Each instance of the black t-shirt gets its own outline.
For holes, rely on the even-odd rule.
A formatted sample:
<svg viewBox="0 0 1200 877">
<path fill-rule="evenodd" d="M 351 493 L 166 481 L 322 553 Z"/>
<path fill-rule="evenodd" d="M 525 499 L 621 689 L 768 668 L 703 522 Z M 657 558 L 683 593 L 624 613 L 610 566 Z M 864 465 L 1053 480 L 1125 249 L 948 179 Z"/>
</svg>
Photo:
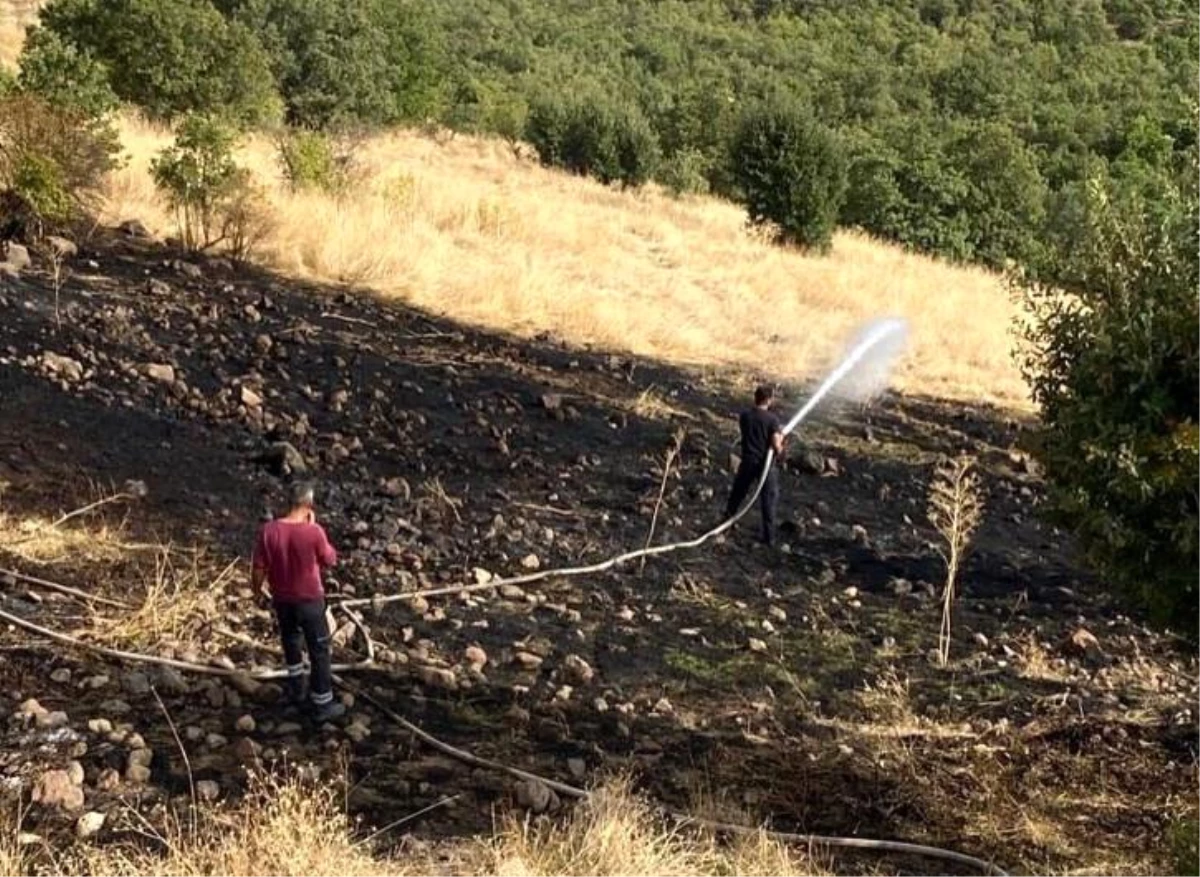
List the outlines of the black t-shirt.
<svg viewBox="0 0 1200 877">
<path fill-rule="evenodd" d="M 755 407 L 745 411 L 740 415 L 739 422 L 741 437 L 741 454 L 743 462 L 752 465 L 762 465 L 771 446 L 771 436 L 782 431 L 780 421 L 772 412 Z"/>
</svg>

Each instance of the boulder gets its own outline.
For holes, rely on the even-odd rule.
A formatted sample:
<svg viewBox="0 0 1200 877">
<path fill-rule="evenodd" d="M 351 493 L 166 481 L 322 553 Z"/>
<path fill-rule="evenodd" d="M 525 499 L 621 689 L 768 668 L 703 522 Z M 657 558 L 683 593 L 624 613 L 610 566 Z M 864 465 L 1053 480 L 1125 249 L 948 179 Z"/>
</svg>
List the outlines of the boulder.
<svg viewBox="0 0 1200 877">
<path fill-rule="evenodd" d="M 24 246 L 14 241 L 8 241 L 0 245 L 0 261 L 4 261 L 19 272 L 31 266 L 32 262 L 28 249 Z"/>
</svg>

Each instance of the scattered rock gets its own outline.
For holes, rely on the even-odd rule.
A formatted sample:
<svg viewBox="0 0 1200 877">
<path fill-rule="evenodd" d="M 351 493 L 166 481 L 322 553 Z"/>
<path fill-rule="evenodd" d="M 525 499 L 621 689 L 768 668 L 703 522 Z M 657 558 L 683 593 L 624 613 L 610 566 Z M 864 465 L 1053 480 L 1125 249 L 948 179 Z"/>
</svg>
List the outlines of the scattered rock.
<svg viewBox="0 0 1200 877">
<path fill-rule="evenodd" d="M 582 758 L 577 757 L 567 758 L 567 766 L 570 773 L 573 778 L 578 781 L 586 778 L 587 768 L 586 761 Z"/>
<path fill-rule="evenodd" d="M 76 834 L 79 839 L 87 839 L 99 833 L 105 824 L 106 814 L 95 811 L 89 811 L 81 816 L 76 824 Z"/>
<path fill-rule="evenodd" d="M 854 524 L 851 529 L 852 537 L 855 543 L 865 547 L 869 546 L 869 537 L 866 528 L 860 524 Z"/>
<path fill-rule="evenodd" d="M 989 647 L 989 638 L 983 633 L 978 631 L 973 633 L 973 639 L 976 644 L 984 648 Z"/>
<path fill-rule="evenodd" d="M 530 652 L 524 651 L 517 651 L 514 655 L 514 662 L 528 670 L 539 668 L 543 662 L 543 658 Z"/>
<path fill-rule="evenodd" d="M 892 578 L 887 585 L 888 590 L 893 594 L 897 596 L 904 596 L 910 594 L 913 590 L 912 582 L 903 578 Z"/>
<path fill-rule="evenodd" d="M 50 676 L 51 681 L 60 684 L 64 684 L 70 681 L 72 675 L 70 668 L 58 668 L 51 673 Z"/>
<path fill-rule="evenodd" d="M 77 360 L 67 356 L 58 354 L 51 351 L 43 351 L 42 362 L 45 369 L 52 374 L 65 380 L 78 381 L 82 379 L 84 371 L 83 365 Z"/>
<path fill-rule="evenodd" d="M 541 566 L 541 561 L 537 554 L 530 553 L 521 560 L 521 566 L 527 570 L 538 570 Z"/>
<path fill-rule="evenodd" d="M 239 693 L 248 697 L 254 698 L 258 695 L 263 684 L 243 671 L 238 671 L 233 673 L 227 677 L 228 684 Z"/>
<path fill-rule="evenodd" d="M 248 737 L 240 737 L 234 745 L 234 751 L 238 758 L 245 764 L 253 763 L 259 759 L 262 751 L 262 746 L 252 739 Z"/>
<path fill-rule="evenodd" d="M 539 401 L 542 408 L 550 412 L 557 412 L 562 408 L 564 399 L 561 394 L 553 393 L 546 393 L 541 396 Z"/>
<path fill-rule="evenodd" d="M 240 389 L 240 399 L 242 404 L 249 408 L 258 408 L 262 406 L 263 400 L 261 395 L 246 385 L 242 385 Z"/>
<path fill-rule="evenodd" d="M 19 272 L 31 266 L 32 262 L 28 249 L 24 246 L 14 241 L 9 241 L 0 245 L 0 253 L 5 257 L 1 260 L 7 263 Z"/>
<path fill-rule="evenodd" d="M 777 622 L 785 622 L 787 619 L 787 614 L 785 610 L 777 606 L 771 606 L 768 610 L 768 615 Z"/>
<path fill-rule="evenodd" d="M 480 585 L 485 585 L 490 583 L 494 577 L 490 571 L 477 567 L 473 569 L 473 576 L 476 583 Z"/>
<path fill-rule="evenodd" d="M 857 586 L 849 586 L 843 590 L 843 593 L 846 598 L 851 599 L 858 597 L 859 592 Z"/>
<path fill-rule="evenodd" d="M 246 714 L 238 718 L 235 725 L 237 731 L 244 734 L 252 733 L 256 728 L 256 722 L 252 715 Z"/>
<path fill-rule="evenodd" d="M 570 654 L 564 659 L 563 666 L 568 675 L 576 682 L 580 684 L 586 684 L 592 681 L 594 675 L 594 671 L 587 661 L 578 655 L 574 654 Z"/>
<path fill-rule="evenodd" d="M 526 600 L 526 593 L 520 586 L 509 584 L 499 586 L 499 594 L 505 599 L 512 600 Z"/>
<path fill-rule="evenodd" d="M 195 783 L 195 790 L 196 796 L 200 801 L 209 802 L 216 800 L 220 794 L 220 786 L 216 781 L 208 780 L 201 780 Z"/>
<path fill-rule="evenodd" d="M 74 782 L 66 770 L 48 770 L 41 775 L 33 787 L 32 800 L 47 807 L 60 807 L 69 811 L 81 810 L 85 803 L 84 790 Z"/>
<path fill-rule="evenodd" d="M 114 768 L 105 768 L 98 776 L 95 784 L 97 789 L 101 791 L 111 791 L 117 788 L 120 783 L 120 775 Z"/>
<path fill-rule="evenodd" d="M 77 761 L 71 761 L 68 765 L 67 772 L 71 782 L 77 786 L 83 786 L 85 778 L 85 772 L 81 763 Z"/>
<path fill-rule="evenodd" d="M 145 372 L 148 377 L 159 382 L 170 384 L 174 383 L 176 376 L 174 367 L 170 364 L 154 363 L 148 363 L 145 367 Z"/>
<path fill-rule="evenodd" d="M 213 733 L 209 733 L 205 735 L 205 744 L 207 748 L 214 750 L 218 750 L 227 746 L 229 741 L 224 735 Z"/>
<path fill-rule="evenodd" d="M 152 236 L 149 230 L 141 220 L 135 219 L 132 219 L 121 222 L 117 227 L 118 231 L 129 237 L 143 239 L 151 238 Z"/>
<path fill-rule="evenodd" d="M 535 814 L 540 814 L 556 809 L 559 805 L 558 797 L 550 788 L 540 781 L 530 779 L 518 781 L 515 788 L 517 804 Z"/>
<path fill-rule="evenodd" d="M 1081 657 L 1096 656 L 1102 654 L 1101 645 L 1097 637 L 1085 628 L 1080 627 L 1070 634 L 1063 643 L 1063 651 Z"/>
<path fill-rule="evenodd" d="M 768 648 L 767 644 L 763 640 L 752 637 L 748 639 L 748 648 L 753 652 L 766 652 Z"/>
<path fill-rule="evenodd" d="M 416 667 L 416 675 L 424 686 L 450 691 L 455 691 L 458 687 L 457 679 L 452 670 L 426 665 Z"/>
<path fill-rule="evenodd" d="M 93 733 L 99 735 L 106 735 L 112 732 L 113 726 L 110 720 L 102 718 L 88 720 L 88 729 Z"/>
<path fill-rule="evenodd" d="M 464 655 L 467 664 L 476 669 L 482 669 L 487 663 L 488 657 L 485 651 L 477 645 L 471 645 L 466 648 Z"/>
<path fill-rule="evenodd" d="M 844 756 L 849 756 L 853 755 L 854 750 L 849 746 L 845 744 L 838 744 L 837 748 L 839 753 Z"/>
<path fill-rule="evenodd" d="M 156 669 L 156 686 L 160 691 L 170 694 L 186 694 L 190 689 L 190 685 L 178 670 L 169 666 L 161 666 Z"/>
<path fill-rule="evenodd" d="M 256 458 L 256 462 L 263 464 L 274 474 L 281 477 L 293 474 L 305 474 L 308 470 L 308 465 L 305 458 L 295 446 L 285 441 L 279 441 L 271 444 Z"/>
<path fill-rule="evenodd" d="M 146 674 L 140 671 L 131 671 L 122 676 L 122 686 L 125 691 L 131 695 L 140 696 L 149 694 L 151 690 L 151 685 L 149 679 Z"/>
<path fill-rule="evenodd" d="M 357 744 L 361 744 L 366 738 L 370 736 L 370 729 L 358 718 L 345 728 L 345 735 Z"/>
</svg>

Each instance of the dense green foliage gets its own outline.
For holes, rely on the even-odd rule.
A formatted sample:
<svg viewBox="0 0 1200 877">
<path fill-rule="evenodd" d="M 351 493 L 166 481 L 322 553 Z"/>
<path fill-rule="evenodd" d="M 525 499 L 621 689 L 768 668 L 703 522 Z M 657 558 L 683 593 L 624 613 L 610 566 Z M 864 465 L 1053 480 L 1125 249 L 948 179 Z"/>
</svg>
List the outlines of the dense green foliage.
<svg viewBox="0 0 1200 877">
<path fill-rule="evenodd" d="M 24 49 L 20 59 L 18 83 L 22 90 L 38 94 L 51 103 L 57 106 L 77 109 L 89 118 L 101 118 L 113 112 L 118 106 L 118 98 L 110 86 L 107 69 L 84 50 L 66 42 L 54 32 L 41 28 L 32 28 L 27 35 Z"/>
<path fill-rule="evenodd" d="M 162 151 L 152 162 L 151 173 L 157 187 L 161 190 L 176 213 L 182 241 L 186 248 L 194 250 L 206 249 L 226 240 L 230 231 L 228 220 L 232 208 L 248 185 L 248 173 L 234 162 L 235 132 L 210 116 L 192 115 L 184 118 L 177 130 L 174 143 Z"/>
<path fill-rule="evenodd" d="M 823 250 L 828 248 L 846 190 L 846 166 L 841 145 L 829 131 L 796 108 L 783 105 L 766 105 L 746 115 L 733 139 L 730 158 L 734 177 L 746 203 L 751 221 L 757 224 L 772 223 L 781 239 L 809 248 Z"/>
<path fill-rule="evenodd" d="M 98 60 L 107 68 L 110 87 L 122 99 L 139 105 L 156 118 L 171 119 L 190 111 L 220 113 L 238 124 L 262 124 L 278 117 L 280 108 L 268 57 L 257 37 L 243 24 L 225 19 L 208 0 L 52 0 L 41 12 L 41 24 L 68 44 Z"/>
<path fill-rule="evenodd" d="M 434 61 L 435 34 L 413 4 L 401 0 L 218 0 L 218 4 L 236 24 L 243 24 L 256 35 L 266 49 L 277 86 L 285 102 L 290 123 L 317 128 L 336 128 L 362 124 L 375 125 L 420 119 L 433 112 L 438 79 Z"/>
<path fill-rule="evenodd" d="M 1075 233 L 1079 186 L 1098 169 L 1118 183 L 1130 174 L 1159 173 L 1197 141 L 1185 105 L 1195 88 L 1200 48 L 1196 15 L 1183 0 L 1088 0 L 1059 4 L 1014 0 L 611 0 L 547 4 L 526 0 L 51 0 L 42 21 L 62 42 L 102 65 L 116 94 L 166 118 L 188 111 L 226 112 L 242 123 L 270 119 L 281 104 L 289 122 L 321 130 L 434 118 L 455 128 L 532 139 L 544 161 L 631 185 L 651 175 L 678 192 L 710 190 L 731 197 L 743 196 L 730 148 L 741 121 L 766 103 L 797 105 L 838 138 L 847 168 L 847 192 L 836 220 L 928 252 L 996 265 L 1038 259 L 1043 248 Z"/>
<path fill-rule="evenodd" d="M 592 176 L 606 183 L 619 182 L 627 186 L 638 186 L 649 180 L 659 160 L 659 146 L 655 135 L 637 108 L 613 103 L 600 94 L 584 94 L 567 97 L 547 96 L 535 102 L 529 111 L 525 129 L 525 137 L 536 149 L 543 163 L 564 168 L 574 173 Z"/>
<path fill-rule="evenodd" d="M 1142 178 L 1134 185 L 1097 177 L 1089 182 L 1080 211 L 1080 232 L 1023 284 L 1031 316 L 1025 369 L 1043 418 L 1038 450 L 1046 466 L 1053 515 L 1075 533 L 1102 570 L 1157 618 L 1182 633 L 1196 636 L 1200 521 L 1196 480 L 1200 459 L 1200 344 L 1198 340 L 1200 269 L 1195 155 L 1171 177 Z"/>
</svg>

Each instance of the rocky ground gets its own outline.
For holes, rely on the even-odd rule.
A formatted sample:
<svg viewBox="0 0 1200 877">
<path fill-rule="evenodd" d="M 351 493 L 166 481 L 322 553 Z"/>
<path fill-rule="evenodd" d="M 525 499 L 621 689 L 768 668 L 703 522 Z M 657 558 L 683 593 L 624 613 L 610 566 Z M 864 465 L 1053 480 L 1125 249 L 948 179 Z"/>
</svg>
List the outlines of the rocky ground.
<svg viewBox="0 0 1200 877">
<path fill-rule="evenodd" d="M 1174 819 L 1196 810 L 1196 659 L 1126 616 L 1079 567 L 1065 538 L 1037 521 L 1038 475 L 1019 445 L 1022 425 L 998 412 L 921 399 L 888 397 L 868 409 L 834 406 L 790 449 L 783 486 L 784 550 L 760 550 L 748 524 L 717 544 L 603 574 L 366 609 L 379 669 L 355 674 L 352 683 L 451 744 L 580 786 L 623 770 L 665 805 L 689 810 L 699 797 L 780 828 L 948 845 L 1019 870 L 1155 870 L 1170 866 L 1164 836 Z M 739 400 L 717 381 L 604 353 L 483 334 L 351 291 L 311 287 L 214 259 L 188 259 L 150 241 L 114 230 L 68 254 L 56 285 L 52 261 L 39 255 L 0 273 L 0 510 L 13 520 L 54 519 L 109 490 L 138 494 L 62 524 L 73 529 L 121 522 L 127 551 L 99 559 L 82 550 L 36 560 L 0 540 L 0 567 L 134 602 L 166 574 L 178 623 L 132 636 L 123 647 L 248 669 L 278 664 L 271 619 L 251 598 L 244 564 L 256 525 L 297 472 L 319 481 L 322 518 L 343 556 L 330 589 L 343 595 L 384 595 L 602 559 L 644 543 L 667 451 L 683 431 L 655 541 L 693 536 L 715 524 L 727 487 Z M 346 780 L 351 811 L 376 826 L 458 795 L 395 833 L 410 844 L 490 829 L 496 804 L 554 811 L 555 795 L 436 755 L 359 698 L 342 724 L 316 728 L 276 706 L 277 686 L 102 661 L 11 629 L 3 636 L 0 705 L 6 716 L 0 782 L 11 793 L 33 794 L 26 832 L 127 836 L 131 804 L 147 813 L 190 794 L 211 800 L 239 795 L 246 764 L 288 764 Z M 935 462 L 964 451 L 978 457 L 987 509 L 957 599 L 950 664 L 935 663 L 943 571 L 924 509 Z M 3 611 L 88 638 L 121 613 L 0 574 Z M 363 637 L 340 613 L 335 660 L 361 660 Z M 797 387 L 781 402 L 789 410 L 802 399 Z"/>
</svg>

